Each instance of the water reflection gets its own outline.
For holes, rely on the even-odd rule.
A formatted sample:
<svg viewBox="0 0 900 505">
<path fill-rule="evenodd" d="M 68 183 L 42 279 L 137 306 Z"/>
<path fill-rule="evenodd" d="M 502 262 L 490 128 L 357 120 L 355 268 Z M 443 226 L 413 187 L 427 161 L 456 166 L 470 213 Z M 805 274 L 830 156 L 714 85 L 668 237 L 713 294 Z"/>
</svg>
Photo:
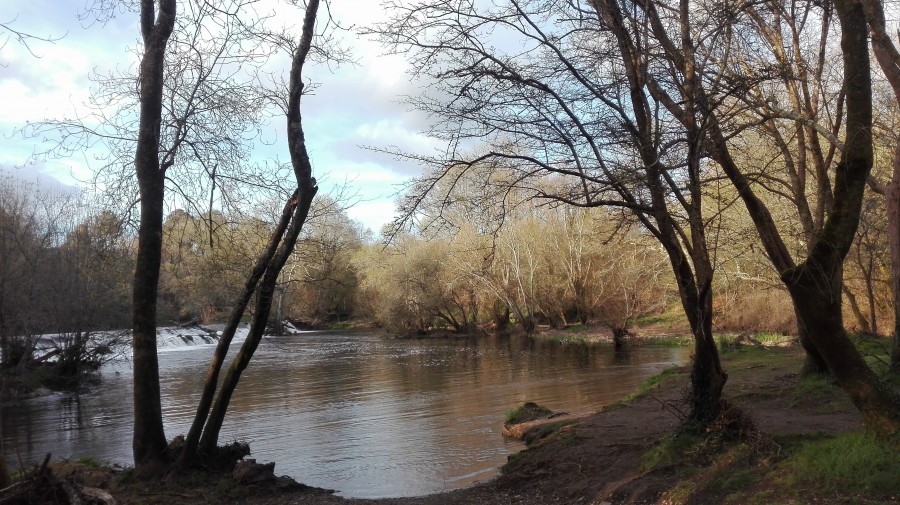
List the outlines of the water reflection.
<svg viewBox="0 0 900 505">
<path fill-rule="evenodd" d="M 235 394 L 222 433 L 222 441 L 249 440 L 255 459 L 277 462 L 276 471 L 310 485 L 336 489 L 345 496 L 366 497 L 415 495 L 459 487 L 491 476 L 520 445 L 499 435 L 505 411 L 524 401 L 536 401 L 559 411 L 589 412 L 632 391 L 647 376 L 686 357 L 688 350 L 640 347 L 627 354 L 615 353 L 611 346 L 568 345 L 517 338 L 390 340 L 373 336 L 317 333 L 296 337 L 272 337 L 263 341 Z M 122 364 L 118 370 L 105 371 L 103 385 L 83 395 L 54 395 L 0 406 L 0 427 L 10 464 L 16 466 L 16 452 L 27 462 L 39 461 L 48 450 L 58 457 L 89 455 L 121 464 L 130 464 L 131 396 L 131 371 Z M 167 435 L 186 433 L 198 399 L 203 375 L 212 345 L 161 351 L 161 388 Z"/>
</svg>

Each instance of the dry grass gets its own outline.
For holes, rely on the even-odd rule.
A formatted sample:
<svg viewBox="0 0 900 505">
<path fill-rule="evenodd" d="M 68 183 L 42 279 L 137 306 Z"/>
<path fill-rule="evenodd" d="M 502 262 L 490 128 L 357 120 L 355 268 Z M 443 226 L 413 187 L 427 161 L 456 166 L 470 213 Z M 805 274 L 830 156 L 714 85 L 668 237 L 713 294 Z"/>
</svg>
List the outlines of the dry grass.
<svg viewBox="0 0 900 505">
<path fill-rule="evenodd" d="M 791 299 L 785 291 L 773 289 L 749 292 L 736 295 L 723 302 L 717 306 L 714 322 L 717 331 L 739 333 L 755 333 L 760 332 L 775 333 L 785 335 L 793 335 L 797 333 L 797 327 Z"/>
</svg>

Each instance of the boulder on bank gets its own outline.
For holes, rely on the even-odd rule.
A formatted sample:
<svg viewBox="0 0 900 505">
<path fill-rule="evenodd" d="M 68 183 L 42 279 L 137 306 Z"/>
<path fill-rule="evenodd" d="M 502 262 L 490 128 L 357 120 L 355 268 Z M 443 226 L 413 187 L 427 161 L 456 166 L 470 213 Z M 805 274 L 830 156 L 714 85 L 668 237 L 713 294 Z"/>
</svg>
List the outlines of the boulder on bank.
<svg viewBox="0 0 900 505">
<path fill-rule="evenodd" d="M 554 412 L 550 409 L 544 406 L 531 402 L 526 402 L 508 413 L 501 432 L 505 436 L 522 440 L 526 440 L 526 433 L 533 428 L 550 423 L 555 423 L 575 417 L 565 412 Z"/>
<path fill-rule="evenodd" d="M 263 464 L 257 463 L 255 459 L 248 459 L 237 462 L 232 473 L 232 478 L 243 484 L 252 484 L 276 481 L 274 473 L 275 462 Z"/>
</svg>

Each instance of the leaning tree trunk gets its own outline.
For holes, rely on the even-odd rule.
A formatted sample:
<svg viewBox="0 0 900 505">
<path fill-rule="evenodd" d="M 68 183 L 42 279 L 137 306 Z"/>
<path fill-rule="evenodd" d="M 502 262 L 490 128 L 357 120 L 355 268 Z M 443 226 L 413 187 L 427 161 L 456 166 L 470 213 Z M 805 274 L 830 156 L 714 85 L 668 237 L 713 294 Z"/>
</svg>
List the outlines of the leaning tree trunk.
<svg viewBox="0 0 900 505">
<path fill-rule="evenodd" d="M 140 121 L 135 158 L 135 165 L 141 197 L 141 211 L 135 274 L 133 284 L 133 328 L 134 412 L 133 451 L 136 473 L 151 476 L 163 471 L 167 462 L 167 446 L 162 419 L 156 337 L 157 295 L 161 260 L 163 209 L 166 165 L 160 165 L 159 150 L 165 53 L 168 40 L 173 30 L 176 12 L 176 0 L 160 0 L 158 13 L 154 22 L 154 0 L 141 0 L 141 26 L 145 52 L 142 56 L 140 78 Z"/>
<path fill-rule="evenodd" d="M 280 271 L 293 251 L 297 239 L 308 214 L 312 200 L 317 191 L 317 187 L 308 187 L 300 191 L 301 197 L 295 209 L 291 224 L 275 256 L 271 259 L 257 291 L 257 299 L 250 331 L 238 353 L 235 357 L 225 377 L 209 416 L 199 442 L 198 452 L 203 455 L 210 455 L 214 454 L 225 415 L 242 373 L 247 367 L 261 340 L 267 324 Z"/>
<path fill-rule="evenodd" d="M 883 385 L 865 361 L 846 333 L 843 324 L 841 308 L 841 261 L 836 257 L 830 263 L 817 261 L 818 258 L 812 258 L 792 271 L 787 273 L 784 278 L 793 299 L 799 325 L 810 335 L 814 335 L 814 343 L 821 350 L 830 370 L 862 414 L 864 423 L 870 430 L 883 435 L 892 435 L 900 432 L 900 401 L 889 388 Z"/>
<path fill-rule="evenodd" d="M 888 217 L 888 236 L 890 256 L 891 279 L 890 283 L 892 294 L 894 314 L 893 341 L 891 352 L 891 369 L 893 373 L 900 374 L 900 145 L 895 149 L 893 161 L 893 174 L 891 179 L 883 188 L 886 210 Z"/>
<path fill-rule="evenodd" d="M 888 215 L 889 240 L 891 264 L 891 286 L 893 299 L 894 317 L 893 343 L 891 357 L 891 367 L 894 373 L 900 374 L 900 146 L 895 156 L 893 176 L 886 197 L 886 207 Z"/>
<path fill-rule="evenodd" d="M 262 280 L 257 290 L 256 306 L 250 332 L 228 371 L 200 438 L 198 451 L 202 454 L 212 454 L 215 450 L 219 435 L 230 400 L 242 373 L 249 363 L 261 339 L 268 320 L 279 275 L 294 249 L 298 237 L 307 218 L 310 207 L 318 188 L 312 174 L 312 169 L 305 143 L 300 106 L 303 88 L 302 69 L 311 48 L 318 5 L 318 0 L 310 0 L 307 4 L 300 41 L 293 55 L 288 88 L 287 121 L 287 137 L 291 160 L 297 184 L 297 203 L 287 231 L 276 253 L 269 261 Z"/>
<path fill-rule="evenodd" d="M 643 163 L 652 210 L 646 214 L 637 213 L 637 217 L 652 231 L 666 251 L 675 276 L 683 309 L 690 323 L 695 345 L 694 359 L 692 364 L 691 421 L 703 425 L 717 418 L 721 410 L 721 398 L 727 375 L 722 369 L 712 331 L 712 270 L 703 233 L 703 226 L 699 170 L 700 166 L 700 152 L 697 145 L 700 130 L 692 107 L 696 98 L 694 66 L 690 58 L 684 59 L 685 52 L 693 49 L 686 38 L 682 38 L 684 45 L 676 52 L 682 57 L 678 64 L 685 72 L 684 122 L 689 143 L 688 162 L 690 176 L 689 189 L 692 203 L 683 202 L 683 209 L 688 215 L 692 245 L 683 246 L 674 216 L 668 207 L 671 195 L 663 182 L 667 178 L 657 146 L 658 139 L 655 124 L 658 112 L 647 93 L 652 93 L 646 85 L 646 55 L 640 52 L 627 28 L 622 9 L 617 0 L 592 0 L 594 9 L 616 38 L 629 88 L 629 102 L 633 110 L 635 135 L 639 140 L 640 159 Z M 688 4 L 681 2 L 682 21 L 687 22 Z M 656 226 L 649 222 L 648 216 L 652 216 Z M 689 257 L 684 249 L 691 249 Z"/>
<path fill-rule="evenodd" d="M 278 224 L 270 237 L 267 247 L 258 259 L 245 284 L 244 289 L 240 296 L 234 303 L 226 325 L 220 338 L 206 373 L 203 390 L 193 422 L 186 438 L 177 466 L 182 468 L 190 464 L 198 458 L 197 451 L 203 428 L 207 420 L 214 397 L 220 372 L 231 343 L 247 306 L 252 298 L 260 279 L 273 258 L 289 224 L 297 202 L 296 191 L 285 206 Z"/>
</svg>

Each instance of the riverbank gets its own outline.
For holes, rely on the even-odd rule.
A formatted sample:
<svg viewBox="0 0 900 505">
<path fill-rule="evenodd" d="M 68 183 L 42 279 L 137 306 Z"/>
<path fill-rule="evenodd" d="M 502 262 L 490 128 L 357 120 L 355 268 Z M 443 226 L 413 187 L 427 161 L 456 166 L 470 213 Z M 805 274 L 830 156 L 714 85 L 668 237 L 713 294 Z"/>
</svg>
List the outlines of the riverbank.
<svg viewBox="0 0 900 505">
<path fill-rule="evenodd" d="M 343 499 L 319 490 L 238 485 L 227 479 L 211 483 L 192 478 L 178 482 L 143 484 L 128 480 L 128 472 L 112 473 L 99 467 L 86 472 L 83 465 L 61 469 L 89 486 L 107 489 L 121 503 L 201 504 L 230 502 L 260 505 L 310 504 L 333 505 L 539 504 L 562 503 L 627 504 L 650 503 L 668 504 L 773 503 L 885 504 L 900 501 L 900 451 L 862 435 L 860 418 L 842 390 L 828 381 L 797 377 L 803 353 L 796 347 L 763 348 L 745 344 L 722 354 L 729 377 L 725 393 L 735 407 L 716 428 L 707 432 L 675 434 L 685 408 L 680 399 L 688 381 L 687 369 L 673 369 L 647 382 L 640 393 L 554 431 L 546 430 L 531 442 L 528 449 L 511 457 L 499 478 L 465 489 L 425 497 L 374 500 Z"/>
</svg>

